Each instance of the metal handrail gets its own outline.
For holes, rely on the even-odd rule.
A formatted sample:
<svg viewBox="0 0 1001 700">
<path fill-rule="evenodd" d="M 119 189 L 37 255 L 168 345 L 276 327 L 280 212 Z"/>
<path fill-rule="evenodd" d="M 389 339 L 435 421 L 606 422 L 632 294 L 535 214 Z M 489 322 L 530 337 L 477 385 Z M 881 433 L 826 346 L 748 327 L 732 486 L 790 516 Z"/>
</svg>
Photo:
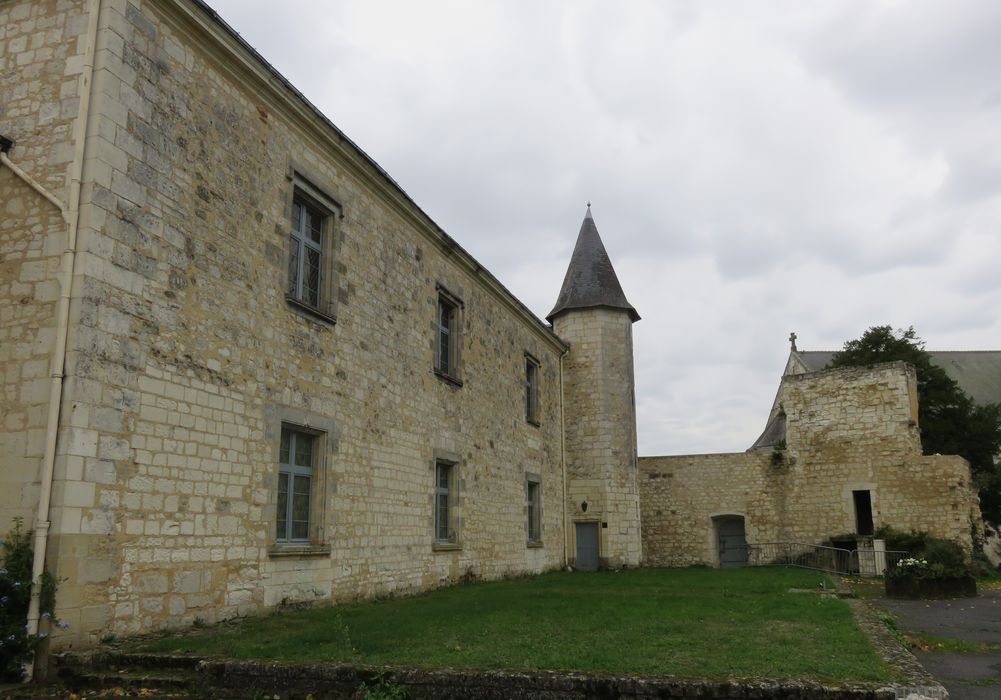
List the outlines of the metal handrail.
<svg viewBox="0 0 1001 700">
<path fill-rule="evenodd" d="M 853 550 L 798 542 L 771 542 L 742 545 L 746 552 L 746 566 L 791 566 L 816 570 L 841 575 L 870 576 L 882 576 L 888 570 L 893 570 L 901 560 L 910 554 L 905 551 L 862 548 Z"/>
</svg>

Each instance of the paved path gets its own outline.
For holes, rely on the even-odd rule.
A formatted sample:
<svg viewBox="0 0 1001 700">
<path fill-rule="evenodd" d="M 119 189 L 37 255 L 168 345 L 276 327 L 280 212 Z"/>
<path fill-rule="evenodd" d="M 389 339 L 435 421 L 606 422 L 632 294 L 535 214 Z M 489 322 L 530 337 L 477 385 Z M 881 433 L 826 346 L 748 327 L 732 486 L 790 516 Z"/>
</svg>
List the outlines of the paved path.
<svg viewBox="0 0 1001 700">
<path fill-rule="evenodd" d="M 898 629 L 902 632 L 917 636 L 924 634 L 992 645 L 997 648 L 987 653 L 955 653 L 914 651 L 915 655 L 928 672 L 945 686 L 953 700 L 999 700 L 1001 696 L 1001 590 L 986 590 L 977 598 L 932 601 L 922 600 L 877 599 L 872 602 L 896 615 Z"/>
</svg>

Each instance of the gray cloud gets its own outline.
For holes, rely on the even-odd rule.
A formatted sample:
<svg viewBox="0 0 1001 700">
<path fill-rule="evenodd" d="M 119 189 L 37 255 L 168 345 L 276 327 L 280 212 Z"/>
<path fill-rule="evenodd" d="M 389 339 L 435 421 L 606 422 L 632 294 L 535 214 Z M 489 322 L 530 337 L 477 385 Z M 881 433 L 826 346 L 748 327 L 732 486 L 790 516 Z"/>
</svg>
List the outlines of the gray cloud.
<svg viewBox="0 0 1001 700">
<path fill-rule="evenodd" d="M 265 0 L 215 0 L 214 7 L 356 142 L 381 163 L 427 212 L 540 316 L 549 311 L 560 286 L 587 199 L 593 201 L 596 220 L 626 293 L 643 317 L 635 331 L 640 453 L 743 450 L 762 429 L 794 329 L 804 349 L 835 349 L 873 324 L 915 325 L 933 349 L 1001 347 L 1001 290 L 991 265 L 1001 256 L 1001 129 L 1001 42 L 995 41 L 1001 6 L 983 2 L 882 1 L 770 2 L 490 2 L 288 1 L 280 14 Z"/>
</svg>

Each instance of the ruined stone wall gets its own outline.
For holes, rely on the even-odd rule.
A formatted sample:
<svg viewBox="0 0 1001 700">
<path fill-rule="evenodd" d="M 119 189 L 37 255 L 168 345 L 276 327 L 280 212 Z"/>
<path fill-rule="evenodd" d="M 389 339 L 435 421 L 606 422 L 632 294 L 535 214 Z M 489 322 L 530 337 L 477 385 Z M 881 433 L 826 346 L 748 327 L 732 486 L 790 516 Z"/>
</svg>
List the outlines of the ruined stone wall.
<svg viewBox="0 0 1001 700">
<path fill-rule="evenodd" d="M 57 302 L 60 292 L 57 274 L 66 238 L 66 225 L 59 210 L 5 167 L 0 165 L 0 534 L 7 532 L 15 516 L 23 519 L 25 529 L 32 528 L 38 496 L 38 473 L 43 454 L 48 405 L 50 366 L 55 336 Z M 83 48 L 80 38 L 87 26 L 81 2 L 63 2 L 57 12 L 53 3 L 19 1 L 0 3 L 0 134 L 16 142 L 7 157 L 58 198 L 67 200 L 67 174 L 72 157 L 71 134 L 78 107 L 77 94 Z"/>
<path fill-rule="evenodd" d="M 558 340 L 446 237 L 362 154 L 310 111 L 191 2 L 103 2 L 82 207 L 82 223 L 66 382 L 67 418 L 59 437 L 49 560 L 61 583 L 56 612 L 71 625 L 55 645 L 258 611 L 281 602 L 350 599 L 426 589 L 467 576 L 495 577 L 553 569 L 563 562 Z M 324 268 L 326 313 L 319 316 L 286 301 L 290 216 L 296 187 L 329 203 L 329 268 Z M 322 457 L 315 470 L 310 542 L 303 546 L 276 546 L 277 463 L 282 425 L 315 432 Z M 460 300 L 460 383 L 444 380 L 433 372 L 438 285 Z M 453 506 L 457 543 L 436 548 L 433 533 L 434 460 L 454 463 Z M 527 543 L 526 475 L 542 482 L 542 546 Z M 540 361 L 540 419 L 537 427 L 525 417 L 525 352 Z"/>
<path fill-rule="evenodd" d="M 780 540 L 782 472 L 772 466 L 769 453 L 752 453 L 690 455 L 684 456 L 640 457 L 638 477 L 642 518 L 643 564 L 650 566 L 683 566 L 718 563 L 713 517 L 738 514 L 744 518 L 747 542 L 770 542 Z"/>
<path fill-rule="evenodd" d="M 960 542 L 968 550 L 971 544 L 971 527 L 980 524 L 979 504 L 966 461 L 956 456 L 922 456 L 917 421 L 916 377 L 912 366 L 897 362 L 865 367 L 836 369 L 785 377 L 779 400 L 786 414 L 786 447 L 776 452 L 770 448 L 735 454 L 645 458 L 640 459 L 640 482 L 645 562 L 657 564 L 717 563 L 712 517 L 725 514 L 744 515 L 747 542 L 790 541 L 817 544 L 831 537 L 856 533 L 856 517 L 853 491 L 870 491 L 874 528 L 889 524 L 900 529 L 919 529 Z"/>
<path fill-rule="evenodd" d="M 564 400 L 567 406 L 566 439 L 569 506 L 572 521 L 599 521 L 599 556 L 605 566 L 637 566 L 641 558 L 639 495 L 636 479 L 636 434 L 632 340 L 632 322 L 629 314 L 621 310 L 596 308 L 569 310 L 554 318 L 554 330 L 571 345 L 564 363 Z M 569 552 L 572 558 L 576 550 L 571 531 Z"/>
</svg>

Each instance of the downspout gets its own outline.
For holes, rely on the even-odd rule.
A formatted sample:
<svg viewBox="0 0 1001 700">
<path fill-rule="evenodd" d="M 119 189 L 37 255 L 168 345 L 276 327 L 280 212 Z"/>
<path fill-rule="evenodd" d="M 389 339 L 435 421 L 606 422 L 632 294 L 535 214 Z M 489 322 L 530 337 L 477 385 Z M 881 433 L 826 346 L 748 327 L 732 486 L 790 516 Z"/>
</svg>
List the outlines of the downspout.
<svg viewBox="0 0 1001 700">
<path fill-rule="evenodd" d="M 71 290 L 74 276 L 82 176 L 84 164 L 101 0 L 90 0 L 87 37 L 83 68 L 79 84 L 79 106 L 73 134 L 74 154 L 68 181 L 68 205 L 66 209 L 67 241 L 62 257 L 56 340 L 51 363 L 51 372 L 45 447 L 42 466 L 40 495 L 34 528 L 34 543 L 31 596 L 27 619 L 27 630 L 29 635 L 37 634 L 40 615 L 40 591 L 46 555 L 47 538 L 50 525 L 49 514 L 61 404 L 69 325 Z M 34 665 L 34 660 L 29 665 L 27 677 L 31 678 Z"/>
<path fill-rule="evenodd" d="M 567 511 L 568 506 L 566 450 L 566 430 L 564 388 L 564 359 L 570 351 L 567 347 L 560 356 L 559 363 L 560 404 L 561 420 L 561 461 L 563 488 L 563 530 L 564 534 L 563 543 L 563 568 L 568 568 L 569 536 L 569 528 Z"/>
<path fill-rule="evenodd" d="M 18 166 L 10 160 L 7 154 L 15 143 L 10 139 L 0 136 L 0 163 L 6 166 L 19 178 L 35 191 L 59 209 L 64 222 L 68 222 L 68 217 L 65 204 L 52 193 Z"/>
</svg>

